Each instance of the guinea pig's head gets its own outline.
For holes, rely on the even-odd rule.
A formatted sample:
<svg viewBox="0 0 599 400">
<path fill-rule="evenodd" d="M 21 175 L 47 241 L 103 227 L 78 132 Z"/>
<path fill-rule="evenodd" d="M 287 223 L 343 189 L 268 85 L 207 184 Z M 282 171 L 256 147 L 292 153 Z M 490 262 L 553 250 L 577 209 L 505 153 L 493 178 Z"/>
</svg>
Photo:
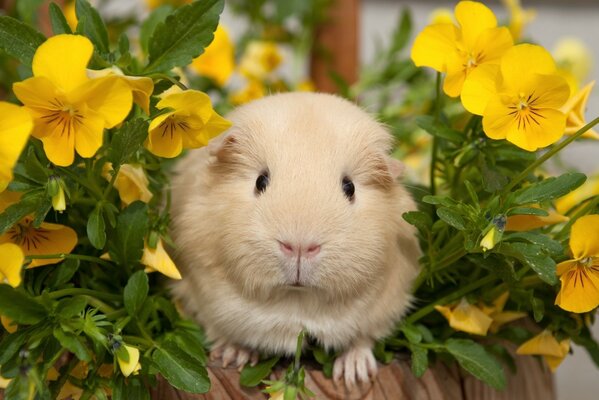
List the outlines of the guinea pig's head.
<svg viewBox="0 0 599 400">
<path fill-rule="evenodd" d="M 247 293 L 269 293 L 273 290 L 316 291 L 335 296 L 344 296 L 357 293 L 383 273 L 390 246 L 394 246 L 398 220 L 401 216 L 401 196 L 408 196 L 396 180 L 398 165 L 388 157 L 392 138 L 385 129 L 364 111 L 347 101 L 333 95 L 306 93 L 291 93 L 272 96 L 242 106 L 229 115 L 234 127 L 209 145 L 212 160 L 209 167 L 209 192 L 206 200 L 214 203 L 215 217 L 219 224 L 216 245 L 225 265 L 227 277 Z"/>
</svg>

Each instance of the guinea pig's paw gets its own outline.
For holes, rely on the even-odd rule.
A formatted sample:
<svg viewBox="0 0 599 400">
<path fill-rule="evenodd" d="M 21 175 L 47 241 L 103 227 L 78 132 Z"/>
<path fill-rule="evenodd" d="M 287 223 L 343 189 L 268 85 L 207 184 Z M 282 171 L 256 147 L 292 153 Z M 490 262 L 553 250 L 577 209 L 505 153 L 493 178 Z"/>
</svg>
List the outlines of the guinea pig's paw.
<svg viewBox="0 0 599 400">
<path fill-rule="evenodd" d="M 346 388 L 351 391 L 356 385 L 356 383 L 361 384 L 369 382 L 377 375 L 377 364 L 370 346 L 364 345 L 358 345 L 350 348 L 335 360 L 333 370 L 333 378 L 335 382 L 340 382 L 343 378 Z"/>
<path fill-rule="evenodd" d="M 214 346 L 210 353 L 210 361 L 221 361 L 223 369 L 231 365 L 235 365 L 240 372 L 248 362 L 252 366 L 256 365 L 259 360 L 259 352 L 236 345 L 225 342 L 217 342 Z"/>
</svg>

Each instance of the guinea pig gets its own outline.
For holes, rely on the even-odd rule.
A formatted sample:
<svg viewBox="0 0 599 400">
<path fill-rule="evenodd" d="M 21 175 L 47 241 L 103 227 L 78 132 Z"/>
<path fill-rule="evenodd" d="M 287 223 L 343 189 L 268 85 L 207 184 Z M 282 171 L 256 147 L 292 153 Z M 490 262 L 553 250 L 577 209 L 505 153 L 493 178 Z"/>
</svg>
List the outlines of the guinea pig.
<svg viewBox="0 0 599 400">
<path fill-rule="evenodd" d="M 298 333 L 303 330 L 327 350 L 343 352 L 334 363 L 333 375 L 336 380 L 343 379 L 349 388 L 376 375 L 377 367 L 372 351 L 374 343 L 390 333 L 409 305 L 411 285 L 418 272 L 420 251 L 414 228 L 402 219 L 402 214 L 416 208 L 407 190 L 398 182 L 399 162 L 389 157 L 393 138 L 384 127 L 356 105 L 334 95 L 311 93 L 289 93 L 270 96 L 239 107 L 227 117 L 234 125 L 203 149 L 190 152 L 177 166 L 172 189 L 172 234 L 176 247 L 175 256 L 184 278 L 172 285 L 172 293 L 187 313 L 203 325 L 207 338 L 213 343 L 211 358 L 222 358 L 223 365 L 255 363 L 257 353 L 291 355 L 296 349 Z"/>
</svg>

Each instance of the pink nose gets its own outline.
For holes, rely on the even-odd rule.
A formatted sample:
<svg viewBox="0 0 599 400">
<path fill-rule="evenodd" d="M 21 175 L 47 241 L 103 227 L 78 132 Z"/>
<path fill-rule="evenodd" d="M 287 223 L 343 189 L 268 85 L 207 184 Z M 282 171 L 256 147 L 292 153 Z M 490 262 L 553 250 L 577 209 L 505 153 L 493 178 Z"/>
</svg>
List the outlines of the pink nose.
<svg viewBox="0 0 599 400">
<path fill-rule="evenodd" d="M 313 243 L 307 244 L 308 245 L 302 244 L 293 243 L 279 241 L 281 251 L 288 257 L 299 257 L 310 258 L 316 256 L 320 252 L 321 246 L 317 244 Z"/>
</svg>

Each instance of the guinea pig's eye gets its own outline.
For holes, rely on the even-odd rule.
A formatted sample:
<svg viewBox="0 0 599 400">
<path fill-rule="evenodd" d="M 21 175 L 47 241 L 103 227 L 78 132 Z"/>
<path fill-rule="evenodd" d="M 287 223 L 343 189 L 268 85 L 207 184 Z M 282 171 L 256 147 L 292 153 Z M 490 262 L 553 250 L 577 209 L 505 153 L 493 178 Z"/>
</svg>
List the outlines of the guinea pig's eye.
<svg viewBox="0 0 599 400">
<path fill-rule="evenodd" d="M 345 195 L 350 201 L 353 200 L 355 191 L 355 187 L 353 183 L 348 177 L 344 177 L 342 181 L 342 188 Z"/>
<path fill-rule="evenodd" d="M 268 171 L 264 171 L 257 179 L 255 185 L 257 195 L 258 194 L 260 194 L 264 192 L 269 183 L 269 175 Z"/>
</svg>

